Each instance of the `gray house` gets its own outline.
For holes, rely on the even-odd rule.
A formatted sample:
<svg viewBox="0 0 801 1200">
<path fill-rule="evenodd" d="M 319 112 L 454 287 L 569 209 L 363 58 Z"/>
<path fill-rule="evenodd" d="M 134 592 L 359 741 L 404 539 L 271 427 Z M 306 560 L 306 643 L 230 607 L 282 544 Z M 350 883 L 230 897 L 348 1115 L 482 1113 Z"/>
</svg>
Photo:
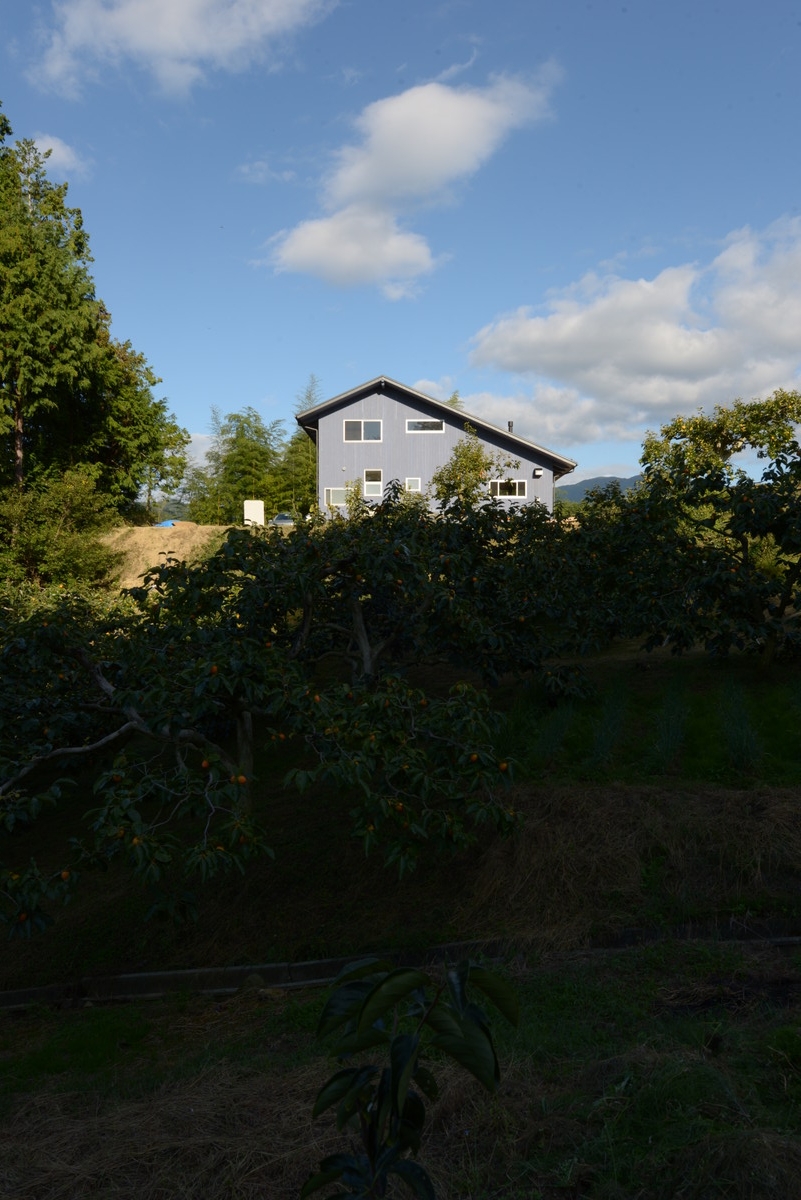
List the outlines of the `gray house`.
<svg viewBox="0 0 801 1200">
<path fill-rule="evenodd" d="M 574 469 L 576 462 L 514 434 L 511 422 L 507 431 L 386 377 L 376 378 L 298 414 L 296 420 L 317 446 L 318 502 L 322 510 L 345 505 L 346 485 L 359 480 L 364 498 L 380 499 L 388 482 L 398 479 L 409 493 L 427 493 L 433 473 L 447 461 L 469 424 L 489 450 L 519 462 L 519 467 L 506 469 L 498 479 L 490 482 L 490 494 L 502 501 L 517 504 L 539 502 L 553 509 L 554 482 Z"/>
</svg>

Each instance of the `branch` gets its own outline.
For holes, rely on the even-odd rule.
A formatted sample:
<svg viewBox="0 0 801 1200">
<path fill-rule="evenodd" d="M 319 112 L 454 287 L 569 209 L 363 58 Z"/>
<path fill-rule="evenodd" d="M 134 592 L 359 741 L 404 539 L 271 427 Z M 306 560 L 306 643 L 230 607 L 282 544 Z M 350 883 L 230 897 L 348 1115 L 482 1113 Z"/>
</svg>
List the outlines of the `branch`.
<svg viewBox="0 0 801 1200">
<path fill-rule="evenodd" d="M 293 644 L 291 648 L 289 658 L 294 659 L 299 655 L 307 640 L 311 626 L 314 607 L 312 597 L 308 594 L 304 597 L 303 612 L 303 616 L 300 628 L 295 637 Z"/>
<path fill-rule="evenodd" d="M 30 760 L 17 774 L 0 784 L 0 797 L 26 776 L 32 772 L 43 763 L 66 756 L 77 756 L 87 754 L 114 743 L 135 730 L 142 730 L 138 722 L 130 721 L 117 730 L 88 745 L 77 747 L 67 747 L 54 750 L 43 755 L 39 755 Z"/>
</svg>

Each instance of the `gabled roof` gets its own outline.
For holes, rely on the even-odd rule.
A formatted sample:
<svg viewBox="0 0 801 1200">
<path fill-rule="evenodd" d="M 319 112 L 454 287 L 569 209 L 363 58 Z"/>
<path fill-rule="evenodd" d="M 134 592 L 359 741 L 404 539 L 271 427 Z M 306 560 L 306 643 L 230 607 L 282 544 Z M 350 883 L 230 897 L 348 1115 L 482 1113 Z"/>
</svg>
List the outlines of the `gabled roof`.
<svg viewBox="0 0 801 1200">
<path fill-rule="evenodd" d="M 529 452 L 534 451 L 550 460 L 553 465 L 555 479 L 572 472 L 577 465 L 575 461 L 497 426 L 478 416 L 454 408 L 448 404 L 384 376 L 379 376 L 297 414 L 296 420 L 315 442 L 319 418 L 375 392 L 384 392 L 391 396 L 406 397 L 432 412 L 444 411 L 452 419 L 469 424 L 479 435 L 489 433 Z"/>
</svg>

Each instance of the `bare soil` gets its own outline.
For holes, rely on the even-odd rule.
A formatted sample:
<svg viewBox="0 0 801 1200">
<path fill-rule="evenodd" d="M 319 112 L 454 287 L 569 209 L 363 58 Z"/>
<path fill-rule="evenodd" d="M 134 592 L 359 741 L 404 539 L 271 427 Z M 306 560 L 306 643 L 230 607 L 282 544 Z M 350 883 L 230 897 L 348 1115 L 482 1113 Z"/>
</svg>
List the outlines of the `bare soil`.
<svg viewBox="0 0 801 1200">
<path fill-rule="evenodd" d="M 118 526 L 105 535 L 103 541 L 113 550 L 123 556 L 119 570 L 119 584 L 121 589 L 139 586 L 145 573 L 150 569 L 161 564 L 168 558 L 174 558 L 180 561 L 191 562 L 207 556 L 222 542 L 228 531 L 227 527 L 207 525 L 199 525 L 189 521 L 182 521 L 171 527 L 160 527 Z"/>
</svg>

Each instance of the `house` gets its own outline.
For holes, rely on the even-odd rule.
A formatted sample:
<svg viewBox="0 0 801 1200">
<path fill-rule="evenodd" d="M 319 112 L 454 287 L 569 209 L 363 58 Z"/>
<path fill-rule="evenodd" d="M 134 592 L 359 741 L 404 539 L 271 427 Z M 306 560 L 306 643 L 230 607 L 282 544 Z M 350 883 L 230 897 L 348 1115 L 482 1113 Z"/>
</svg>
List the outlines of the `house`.
<svg viewBox="0 0 801 1200">
<path fill-rule="evenodd" d="M 345 505 L 347 484 L 360 480 L 364 498 L 380 500 L 389 481 L 398 479 L 408 492 L 426 494 L 434 472 L 447 462 L 468 424 L 490 451 L 519 462 L 519 467 L 506 469 L 498 479 L 490 482 L 490 494 L 502 501 L 517 504 L 539 502 L 553 509 L 554 482 L 575 469 L 576 462 L 514 434 L 511 421 L 507 431 L 382 375 L 297 414 L 296 420 L 317 446 L 317 473 L 318 503 L 322 510 Z"/>
</svg>

